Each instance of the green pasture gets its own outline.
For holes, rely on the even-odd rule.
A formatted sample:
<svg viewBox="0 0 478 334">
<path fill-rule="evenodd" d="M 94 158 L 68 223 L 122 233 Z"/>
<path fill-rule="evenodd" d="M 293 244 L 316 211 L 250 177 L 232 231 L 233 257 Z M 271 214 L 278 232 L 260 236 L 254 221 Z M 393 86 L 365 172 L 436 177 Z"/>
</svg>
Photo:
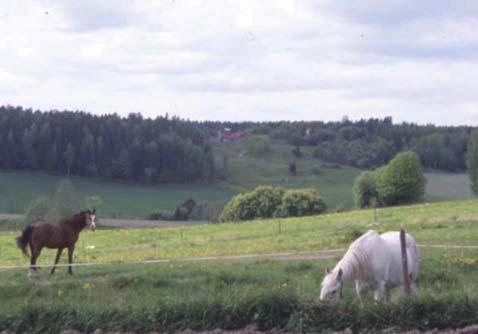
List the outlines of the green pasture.
<svg viewBox="0 0 478 334">
<path fill-rule="evenodd" d="M 176 185 L 172 184 L 146 185 L 135 183 L 105 182 L 95 179 L 74 177 L 70 179 L 83 201 L 87 196 L 99 195 L 105 203 L 101 211 L 104 216 L 114 218 L 146 218 L 150 213 L 160 210 L 174 210 L 177 206 L 188 198 L 192 197 L 199 203 L 222 204 L 236 192 L 220 185 L 201 184 L 197 185 Z M 0 172 L 0 213 L 23 213 L 31 200 L 42 194 L 51 195 L 55 192 L 55 188 L 63 177 L 30 172 Z"/>
<path fill-rule="evenodd" d="M 395 289 L 391 305 L 374 305 L 370 294 L 362 307 L 358 304 L 351 287 L 346 288 L 344 300 L 338 304 L 318 303 L 317 298 L 325 267 L 334 265 L 340 257 L 324 260 L 215 260 L 194 262 L 194 257 L 284 252 L 295 252 L 345 247 L 367 229 L 382 231 L 395 230 L 402 226 L 421 244 L 455 244 L 478 245 L 478 204 L 476 200 L 456 201 L 379 209 L 374 223 L 372 210 L 353 211 L 301 218 L 254 221 L 231 224 L 216 224 L 166 229 L 101 229 L 94 232 L 82 232 L 74 262 L 94 262 L 96 266 L 74 268 L 75 275 L 70 277 L 62 266 L 52 277 L 47 269 L 41 269 L 36 279 L 28 279 L 26 268 L 0 270 L 0 330 L 34 333 L 57 333 L 69 327 L 91 333 L 98 328 L 110 331 L 132 331 L 136 332 L 161 331 L 227 329 L 241 328 L 254 323 L 261 330 L 279 328 L 294 332 L 331 332 L 348 328 L 364 330 L 461 327 L 478 322 L 478 249 L 421 248 L 420 272 L 415 295 L 407 300 L 399 289 Z M 28 261 L 13 244 L 18 231 L 2 231 L 0 235 L 0 265 L 26 265 Z M 161 264 L 132 264 L 126 262 L 170 258 L 172 262 Z M 42 254 L 40 264 L 51 264 L 55 253 L 49 249 Z M 187 261 L 178 261 L 184 258 L 192 258 Z"/>
<path fill-rule="evenodd" d="M 0 271 L 0 330 L 34 333 L 58 333 L 67 328 L 73 328 L 90 333 L 99 328 L 108 331 L 132 331 L 136 332 L 159 331 L 230 329 L 241 328 L 253 324 L 262 330 L 280 328 L 294 332 L 330 332 L 347 328 L 374 330 L 392 327 L 398 329 L 460 327 L 478 322 L 478 274 L 477 251 L 434 250 L 422 252 L 421 271 L 414 296 L 406 301 L 400 288 L 394 289 L 391 305 L 374 305 L 371 294 L 366 296 L 365 305 L 359 306 L 351 286 L 344 288 L 344 300 L 338 304 L 318 303 L 317 298 L 325 267 L 333 265 L 337 260 L 261 261 L 213 261 L 205 263 L 173 263 L 161 265 L 123 265 L 76 268 L 75 275 L 70 277 L 62 267 L 53 277 L 44 268 L 34 282 L 28 279 L 25 270 Z"/>
<path fill-rule="evenodd" d="M 75 262 L 124 262 L 156 259 L 255 254 L 308 251 L 345 247 L 361 234 L 370 229 L 381 231 L 396 230 L 403 227 L 414 236 L 418 243 L 449 244 L 478 244 L 478 230 L 476 226 L 478 219 L 478 200 L 464 200 L 379 209 L 376 212 L 377 222 L 373 223 L 374 210 L 360 210 L 299 218 L 261 220 L 239 223 L 213 224 L 172 228 L 121 229 L 104 229 L 93 232 L 85 231 L 81 235 L 75 256 Z M 20 231 L 0 231 L 0 264 L 7 265 L 25 264 L 27 261 L 14 246 L 14 239 Z M 44 250 L 39 263 L 52 263 L 54 256 L 54 251 Z"/>
</svg>

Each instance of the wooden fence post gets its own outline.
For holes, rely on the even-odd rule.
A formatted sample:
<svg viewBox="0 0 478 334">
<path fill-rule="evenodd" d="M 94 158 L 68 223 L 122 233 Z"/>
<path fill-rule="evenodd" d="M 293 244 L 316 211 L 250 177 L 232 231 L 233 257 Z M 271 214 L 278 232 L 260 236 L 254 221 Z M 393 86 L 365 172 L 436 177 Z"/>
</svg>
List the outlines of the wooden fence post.
<svg viewBox="0 0 478 334">
<path fill-rule="evenodd" d="M 402 265 L 402 269 L 404 286 L 404 290 L 406 295 L 410 295 L 411 294 L 411 290 L 409 277 L 408 272 L 408 261 L 407 256 L 406 239 L 405 231 L 402 227 L 400 230 L 400 241 L 401 249 Z"/>
</svg>

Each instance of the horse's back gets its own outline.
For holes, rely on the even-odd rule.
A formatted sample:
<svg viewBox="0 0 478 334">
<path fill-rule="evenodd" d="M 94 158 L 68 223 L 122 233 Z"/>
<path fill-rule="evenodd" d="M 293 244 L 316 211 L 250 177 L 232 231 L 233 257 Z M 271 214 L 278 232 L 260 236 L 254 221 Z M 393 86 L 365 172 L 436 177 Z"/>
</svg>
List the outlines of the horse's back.
<svg viewBox="0 0 478 334">
<path fill-rule="evenodd" d="M 56 248 L 61 247 L 64 243 L 64 235 L 62 226 L 58 223 L 50 222 L 39 221 L 32 224 L 34 228 L 33 231 L 32 238 L 33 242 L 39 246 L 43 247 L 44 246 L 48 248 Z"/>
<path fill-rule="evenodd" d="M 400 232 L 392 231 L 394 232 L 387 232 L 380 235 L 385 245 L 390 258 L 389 269 L 389 279 L 395 284 L 400 284 L 403 278 L 401 249 L 400 236 Z M 418 266 L 419 256 L 417 247 L 415 241 L 412 236 L 406 233 L 406 245 L 408 268 L 409 275 L 411 275 L 413 280 L 415 279 L 418 273 Z"/>
</svg>

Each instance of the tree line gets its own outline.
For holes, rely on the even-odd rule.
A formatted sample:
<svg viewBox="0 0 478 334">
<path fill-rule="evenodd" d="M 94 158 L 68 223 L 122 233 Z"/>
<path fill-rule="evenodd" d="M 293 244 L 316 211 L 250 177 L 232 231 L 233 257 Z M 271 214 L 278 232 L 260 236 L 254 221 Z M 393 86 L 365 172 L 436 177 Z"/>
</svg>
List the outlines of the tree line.
<svg viewBox="0 0 478 334">
<path fill-rule="evenodd" d="M 327 162 L 338 163 L 369 169 L 385 165 L 399 152 L 409 150 L 416 152 L 425 168 L 449 171 L 464 171 L 466 167 L 466 153 L 471 127 L 440 127 L 432 125 L 421 126 L 411 123 L 394 124 L 392 118 L 360 120 L 353 122 L 346 119 L 340 122 L 303 121 L 259 122 L 199 122 L 164 116 L 153 119 L 143 118 L 139 113 L 121 117 L 115 114 L 98 116 L 82 112 L 60 111 L 43 112 L 9 106 L 0 106 L 0 168 L 41 170 L 59 173 L 115 179 L 133 180 L 150 183 L 163 182 L 192 182 L 212 180 L 216 176 L 213 155 L 208 139 L 217 135 L 218 131 L 227 127 L 237 131 L 263 135 L 297 146 L 314 146 L 316 157 Z"/>
<path fill-rule="evenodd" d="M 282 140 L 294 146 L 315 146 L 315 157 L 328 162 L 344 164 L 360 168 L 374 168 L 386 164 L 399 152 L 409 150 L 416 152 L 425 168 L 457 172 L 466 170 L 466 153 L 469 136 L 472 127 L 459 127 L 427 125 L 419 125 L 411 123 L 394 124 L 391 116 L 383 119 L 364 119 L 357 121 L 345 120 L 338 122 L 304 121 L 291 122 L 287 121 L 277 122 L 244 122 L 240 123 L 224 122 L 206 122 L 202 125 L 212 133 L 222 127 L 229 127 L 233 129 L 259 134 L 269 135 L 273 139 Z"/>
<path fill-rule="evenodd" d="M 98 116 L 82 112 L 58 111 L 43 112 L 9 106 L 0 106 L 0 168 L 15 169 L 42 170 L 62 174 L 141 181 L 150 183 L 155 182 L 187 182 L 208 181 L 214 177 L 214 167 L 212 151 L 207 139 L 209 135 L 197 127 L 196 123 L 166 116 L 153 119 L 144 118 L 139 114 L 131 114 L 125 119 L 115 114 Z"/>
</svg>

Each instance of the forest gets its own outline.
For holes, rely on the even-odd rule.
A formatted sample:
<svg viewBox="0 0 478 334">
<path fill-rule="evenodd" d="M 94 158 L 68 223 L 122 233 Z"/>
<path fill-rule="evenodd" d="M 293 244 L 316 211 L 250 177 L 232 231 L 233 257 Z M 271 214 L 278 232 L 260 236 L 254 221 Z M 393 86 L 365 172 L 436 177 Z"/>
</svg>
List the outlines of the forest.
<svg viewBox="0 0 478 334">
<path fill-rule="evenodd" d="M 418 154 L 424 167 L 429 169 L 458 172 L 466 170 L 465 156 L 471 127 L 441 127 L 433 125 L 419 125 L 411 123 L 394 124 L 391 118 L 351 121 L 346 118 L 339 122 L 306 121 L 256 122 L 237 122 L 191 121 L 165 115 L 153 119 L 145 118 L 140 114 L 133 114 L 123 117 L 116 114 L 98 115 L 77 111 L 52 111 L 44 112 L 10 106 L 0 106 L 0 168 L 9 170 L 13 169 L 38 170 L 65 175 L 73 175 L 137 181 L 147 183 L 172 182 L 185 183 L 213 181 L 216 177 L 212 147 L 209 139 L 226 127 L 249 134 L 266 135 L 273 140 L 285 142 L 298 147 L 303 146 L 314 146 L 314 156 L 322 161 L 369 169 L 384 165 L 400 151 L 413 150 Z"/>
<path fill-rule="evenodd" d="M 193 182 L 210 180 L 214 174 L 213 155 L 206 137 L 194 123 L 166 116 L 153 119 L 145 119 L 139 114 L 131 114 L 125 118 L 115 115 L 94 115 L 83 112 L 58 111 L 42 112 L 19 107 L 3 106 L 0 110 L 0 167 L 4 169 L 17 169 L 40 170 L 68 175 L 74 175 L 138 181 L 149 183 L 158 182 Z"/>
</svg>

